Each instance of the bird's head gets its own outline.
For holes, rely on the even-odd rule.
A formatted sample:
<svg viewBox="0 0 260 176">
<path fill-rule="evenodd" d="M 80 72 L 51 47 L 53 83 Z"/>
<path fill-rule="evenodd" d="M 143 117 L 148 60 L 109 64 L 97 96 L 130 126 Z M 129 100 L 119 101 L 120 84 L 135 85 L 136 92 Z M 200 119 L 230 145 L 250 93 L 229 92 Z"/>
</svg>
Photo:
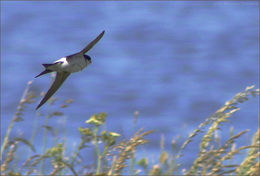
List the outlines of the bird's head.
<svg viewBox="0 0 260 176">
<path fill-rule="evenodd" d="M 91 64 L 92 62 L 91 61 L 91 57 L 87 55 L 84 55 L 85 60 L 87 64 Z"/>
</svg>

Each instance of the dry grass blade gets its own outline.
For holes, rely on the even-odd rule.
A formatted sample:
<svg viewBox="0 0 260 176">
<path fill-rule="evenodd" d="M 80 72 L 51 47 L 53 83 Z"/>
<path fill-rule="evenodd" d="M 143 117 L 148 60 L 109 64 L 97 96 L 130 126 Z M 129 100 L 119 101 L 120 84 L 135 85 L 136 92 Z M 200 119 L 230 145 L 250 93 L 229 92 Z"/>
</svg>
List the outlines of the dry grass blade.
<svg viewBox="0 0 260 176">
<path fill-rule="evenodd" d="M 221 175 L 221 173 L 223 173 L 225 168 L 230 167 L 234 167 L 235 169 L 231 171 L 235 172 L 236 168 L 240 166 L 238 165 L 224 165 L 223 162 L 229 159 L 231 159 L 237 154 L 241 151 L 247 149 L 252 148 L 256 148 L 256 146 L 242 146 L 244 147 L 240 147 L 240 148 L 233 151 L 228 152 L 227 154 L 218 160 L 216 164 L 214 164 L 213 168 L 210 170 L 212 171 L 206 174 L 211 175 Z M 224 151 L 223 149 L 222 151 Z"/>
<path fill-rule="evenodd" d="M 240 109 L 235 106 L 236 105 L 239 103 L 243 103 L 243 102 L 248 100 L 248 98 L 250 95 L 255 96 L 260 94 L 260 90 L 258 89 L 254 89 L 253 91 L 254 86 L 249 86 L 247 87 L 246 87 L 245 91 L 239 93 L 234 96 L 231 100 L 226 102 L 225 105 L 218 110 L 212 115 L 208 118 L 202 123 L 200 124 L 198 128 L 193 131 L 189 136 L 187 140 L 182 145 L 178 155 L 177 154 L 177 158 L 180 158 L 182 156 L 182 152 L 186 147 L 199 132 L 202 132 L 202 129 L 206 126 L 217 121 L 218 119 L 222 117 L 223 118 L 222 121 L 229 117 L 230 115 Z M 204 143 L 201 147 L 201 150 L 208 146 L 208 142 L 211 140 L 212 136 L 212 134 L 211 133 L 216 130 L 217 126 L 215 126 L 221 122 L 221 120 L 219 120 L 218 123 L 213 126 L 212 127 L 211 131 L 206 136 L 205 134 Z M 228 111 L 229 109 L 229 112 L 225 112 Z"/>
<path fill-rule="evenodd" d="M 258 129 L 253 138 L 252 145 L 253 146 L 258 146 L 254 148 L 253 148 L 249 151 L 247 156 L 244 160 L 236 170 L 236 174 L 239 175 L 252 175 L 254 173 L 259 173 L 259 169 L 251 169 L 257 166 L 257 162 L 259 167 L 260 148 L 260 129 Z"/>
<path fill-rule="evenodd" d="M 25 108 L 27 104 L 33 102 L 34 94 L 28 91 L 32 82 L 29 82 L 25 90 L 16 112 L 8 128 L 4 143 L 1 147 L 1 153 L 4 159 L 1 164 L 1 175 L 62 175 L 66 174 L 71 175 L 120 175 L 124 174 L 137 175 L 144 173 L 148 175 L 170 175 L 183 173 L 186 175 L 229 175 L 233 174 L 240 175 L 259 175 L 260 169 L 260 129 L 255 133 L 251 145 L 243 146 L 238 145 L 235 141 L 248 131 L 246 130 L 235 135 L 233 129 L 230 133 L 230 138 L 223 142 L 217 133 L 223 123 L 227 121 L 238 109 L 237 105 L 248 100 L 249 95 L 259 95 L 259 89 L 253 89 L 253 86 L 248 87 L 242 92 L 237 94 L 229 101 L 201 124 L 188 138 L 184 143 L 179 151 L 178 155 L 175 154 L 178 148 L 176 141 L 172 142 L 172 153 L 168 152 L 165 146 L 166 141 L 163 136 L 161 139 L 161 154 L 158 162 L 146 156 L 137 162 L 138 155 L 136 153 L 138 146 L 141 146 L 148 142 L 146 136 L 155 131 L 145 131 L 142 129 L 133 135 L 132 138 L 122 141 L 118 144 L 120 134 L 107 131 L 105 124 L 107 113 L 101 113 L 93 115 L 86 123 L 93 125 L 89 128 L 78 128 L 82 138 L 80 145 L 76 144 L 77 148 L 70 157 L 65 157 L 68 151 L 67 142 L 60 139 L 57 140 L 59 134 L 54 127 L 48 125 L 48 121 L 51 117 L 58 116 L 63 116 L 64 114 L 58 110 L 47 114 L 45 124 L 41 125 L 44 129 L 43 145 L 37 145 L 38 149 L 43 147 L 42 152 L 32 156 L 30 153 L 28 158 L 23 158 L 26 152 L 20 150 L 20 145 L 27 144 L 34 152 L 33 140 L 30 142 L 19 136 L 13 136 L 11 141 L 9 138 L 15 123 L 21 121 Z M 200 144 L 200 149 L 197 157 L 188 171 L 184 170 L 180 171 L 180 164 L 177 160 L 187 145 L 193 140 L 196 135 L 204 130 L 205 132 Z M 93 160 L 87 156 L 81 150 L 88 146 L 90 148 L 93 143 L 96 150 L 97 161 L 93 164 L 86 164 L 86 160 Z M 237 163 L 235 159 L 245 149 L 248 153 L 241 164 Z M 57 145 L 47 148 L 47 137 L 55 138 L 55 144 L 58 140 L 62 140 Z M 21 163 L 21 157 L 25 160 Z M 136 119 L 139 113 L 136 112 Z M 21 156 L 19 152 L 24 152 Z M 68 101 L 66 105 L 72 102 Z M 136 125 L 133 130 L 136 131 Z M 51 132 L 56 135 L 50 135 Z M 137 123 L 135 118 L 134 123 Z"/>
<path fill-rule="evenodd" d="M 28 146 L 32 151 L 36 152 L 36 150 L 34 146 L 27 140 L 23 138 L 16 138 L 12 141 L 9 142 L 12 143 L 13 143 L 17 141 L 17 142 L 21 142 Z"/>
<path fill-rule="evenodd" d="M 36 96 L 35 95 L 31 93 L 30 95 L 29 91 L 30 87 L 33 81 L 29 81 L 23 93 L 22 98 L 21 98 L 15 114 L 7 130 L 7 132 L 4 139 L 3 143 L 1 147 L 1 162 L 3 159 L 3 155 L 4 151 L 6 148 L 9 142 L 9 137 L 14 126 L 15 122 L 18 122 L 22 120 L 21 116 L 24 109 L 26 103 L 31 103 Z"/>
<path fill-rule="evenodd" d="M 223 167 L 224 167 L 221 160 L 221 155 L 224 155 L 222 154 L 227 153 L 227 150 L 231 148 L 231 146 L 234 142 L 235 139 L 239 138 L 239 137 L 247 132 L 247 130 L 244 131 L 236 135 L 231 137 L 223 146 L 218 149 L 214 150 L 205 151 L 201 152 L 194 162 L 191 168 L 187 173 L 187 175 L 191 175 L 204 174 L 202 175 L 209 174 L 218 174 L 221 172 L 222 172 Z"/>
<path fill-rule="evenodd" d="M 7 154 L 6 158 L 4 162 L 1 166 L 1 173 L 3 173 L 9 169 L 9 166 L 11 162 L 12 162 L 15 157 L 15 152 L 17 151 L 18 145 L 17 146 L 18 142 L 14 142 L 14 143 L 10 145 L 10 150 Z"/>
<path fill-rule="evenodd" d="M 137 147 L 140 145 L 142 145 L 148 142 L 148 140 L 144 139 L 144 137 L 154 132 L 155 131 L 149 131 L 143 132 L 143 129 L 142 129 L 136 133 L 129 141 L 122 142 L 118 145 L 114 148 L 116 149 L 119 149 L 120 151 L 119 157 L 115 160 L 114 165 L 113 172 L 111 171 L 108 172 L 116 175 L 120 175 L 125 167 L 127 167 L 126 161 L 130 158 L 131 158 L 133 152 L 135 152 Z"/>
<path fill-rule="evenodd" d="M 29 165 L 32 161 L 33 160 L 38 157 L 40 157 L 40 155 L 36 154 L 38 155 L 34 155 L 27 159 L 22 166 L 22 167 L 26 167 L 29 166 Z"/>
<path fill-rule="evenodd" d="M 260 170 L 260 161 L 256 162 L 258 163 L 254 163 L 256 164 L 254 165 L 249 169 L 248 174 L 248 175 L 253 176 L 259 176 Z M 258 157 L 259 159 L 259 154 Z"/>
<path fill-rule="evenodd" d="M 200 145 L 200 152 L 202 152 L 206 151 L 208 146 L 209 146 L 210 142 L 213 141 L 213 136 L 215 131 L 218 130 L 219 126 L 222 122 L 226 122 L 229 117 L 234 113 L 239 110 L 239 108 L 235 108 L 237 109 L 234 109 L 229 112 L 225 113 L 221 116 L 217 118 L 217 120 L 213 122 L 213 123 L 210 127 L 208 131 L 204 136 Z"/>
</svg>

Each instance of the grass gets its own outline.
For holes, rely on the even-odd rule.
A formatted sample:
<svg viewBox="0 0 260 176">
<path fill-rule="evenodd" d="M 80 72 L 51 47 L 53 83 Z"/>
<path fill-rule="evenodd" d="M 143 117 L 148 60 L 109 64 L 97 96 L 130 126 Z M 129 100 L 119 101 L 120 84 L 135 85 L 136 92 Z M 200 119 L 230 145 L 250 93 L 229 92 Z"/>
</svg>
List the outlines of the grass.
<svg viewBox="0 0 260 176">
<path fill-rule="evenodd" d="M 259 128 L 252 137 L 252 142 L 241 146 L 236 143 L 238 139 L 244 138 L 248 130 L 241 131 L 235 135 L 232 129 L 231 135 L 228 140 L 222 141 L 218 135 L 218 131 L 223 130 L 223 124 L 231 120 L 235 113 L 240 110 L 239 104 L 249 100 L 250 96 L 259 96 L 259 89 L 255 89 L 254 86 L 247 87 L 245 90 L 237 94 L 197 127 L 187 138 L 183 145 L 178 148 L 173 140 L 173 151 L 167 151 L 164 147 L 165 140 L 162 136 L 160 149 L 161 153 L 158 161 L 150 161 L 148 156 L 137 160 L 137 151 L 141 146 L 150 145 L 147 136 L 152 133 L 156 133 L 156 131 L 147 131 L 135 128 L 137 132 L 129 139 L 125 139 L 118 133 L 106 130 L 106 123 L 108 116 L 105 112 L 92 115 L 85 123 L 85 127 L 79 127 L 78 130 L 81 136 L 81 142 L 77 144 L 74 151 L 70 152 L 66 146 L 67 139 L 61 136 L 55 131 L 55 127 L 49 125 L 49 120 L 53 117 L 59 116 L 64 117 L 64 114 L 60 110 L 49 111 L 45 116 L 45 122 L 41 125 L 44 131 L 43 136 L 42 152 L 35 145 L 35 140 L 36 132 L 39 127 L 39 119 L 43 115 L 39 114 L 36 116 L 30 140 L 24 138 L 14 133 L 14 129 L 23 119 L 23 113 L 28 105 L 34 103 L 37 96 L 34 92 L 30 91 L 30 87 L 33 82 L 28 82 L 15 114 L 8 128 L 1 147 L 1 175 L 73 175 L 77 176 L 82 175 L 153 175 L 253 175 L 260 175 L 260 163 L 259 159 L 260 151 L 260 133 Z M 180 170 L 185 163 L 181 163 L 181 159 L 186 148 L 194 139 L 199 134 L 203 134 L 200 144 L 199 151 L 197 157 L 189 168 Z M 96 159 L 91 159 L 92 166 L 87 165 L 84 161 L 88 160 L 90 150 L 85 150 L 88 148 L 94 148 Z M 20 153 L 24 151 L 23 143 L 31 151 L 25 159 L 20 158 Z M 47 146 L 47 141 L 54 138 L 64 139 L 57 142 L 53 142 L 51 147 Z M 61 108 L 67 108 L 73 101 L 69 99 Z M 234 158 L 238 156 L 242 157 L 244 161 L 238 162 Z M 50 107 L 56 99 L 53 98 L 49 102 Z M 138 119 L 138 112 L 136 112 L 134 122 Z"/>
</svg>

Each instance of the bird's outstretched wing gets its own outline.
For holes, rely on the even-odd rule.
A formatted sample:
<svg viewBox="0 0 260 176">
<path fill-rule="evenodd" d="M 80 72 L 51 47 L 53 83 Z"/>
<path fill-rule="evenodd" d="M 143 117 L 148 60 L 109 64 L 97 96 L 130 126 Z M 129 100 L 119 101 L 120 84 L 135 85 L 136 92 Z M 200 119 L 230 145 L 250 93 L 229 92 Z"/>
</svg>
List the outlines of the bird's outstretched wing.
<svg viewBox="0 0 260 176">
<path fill-rule="evenodd" d="M 98 35 L 100 36 L 98 36 L 90 43 L 82 50 L 81 49 L 80 53 L 84 54 L 92 48 L 103 36 L 105 32 L 106 31 L 101 31 L 103 32 Z"/>
<path fill-rule="evenodd" d="M 55 93 L 62 84 L 70 74 L 69 72 L 57 72 L 55 80 L 52 85 L 48 91 L 45 95 L 43 99 L 42 99 L 40 103 L 37 107 L 36 110 L 40 108 L 51 96 Z"/>
</svg>

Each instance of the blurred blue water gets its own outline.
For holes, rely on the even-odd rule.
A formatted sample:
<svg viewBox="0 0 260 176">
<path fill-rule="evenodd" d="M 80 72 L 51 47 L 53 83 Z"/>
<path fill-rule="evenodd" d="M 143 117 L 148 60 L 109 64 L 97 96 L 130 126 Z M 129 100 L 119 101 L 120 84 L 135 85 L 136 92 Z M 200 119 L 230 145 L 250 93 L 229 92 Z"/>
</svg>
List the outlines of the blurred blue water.
<svg viewBox="0 0 260 176">
<path fill-rule="evenodd" d="M 105 36 L 89 53 L 93 61 L 92 65 L 85 70 L 70 77 L 56 94 L 62 102 L 71 97 L 75 102 L 65 111 L 67 116 L 65 126 L 67 130 L 66 136 L 71 143 L 78 143 L 79 135 L 76 128 L 84 125 L 84 121 L 94 113 L 105 112 L 109 114 L 107 128 L 119 132 L 123 132 L 127 137 L 134 132 L 133 120 L 135 111 L 139 110 L 140 114 L 137 126 L 157 130 L 157 134 L 151 135 L 152 147 L 147 150 L 147 154 L 155 155 L 159 152 L 153 148 L 158 148 L 161 134 L 166 136 L 166 148 L 170 148 L 171 139 L 178 135 L 185 137 L 199 125 L 207 117 L 215 111 L 229 99 L 249 85 L 255 85 L 259 88 L 259 32 L 259 14 L 258 2 L 117 2 L 111 1 L 103 2 L 27 2 L 1 2 L 1 129 L 2 137 L 6 133 L 6 129 L 12 117 L 27 82 L 44 69 L 40 64 L 51 62 L 65 56 L 79 51 L 102 31 L 106 30 Z M 254 133 L 257 127 L 259 101 L 253 97 L 249 102 L 242 105 L 242 110 L 236 114 L 230 125 L 235 126 L 236 132 L 250 128 L 249 137 Z M 20 127 L 16 127 L 15 131 L 30 139 L 32 123 L 35 118 L 34 107 L 30 106 L 26 111 L 25 120 Z M 51 82 L 51 76 L 45 76 L 35 80 L 31 88 L 38 92 L 47 91 Z M 185 157 L 194 158 L 193 149 L 199 147 L 194 142 Z M 44 105 L 40 111 L 46 114 L 49 105 Z M 51 125 L 63 126 L 55 120 L 51 120 Z M 42 141 L 41 131 L 37 140 Z M 223 131 L 223 136 L 228 135 Z"/>
</svg>

